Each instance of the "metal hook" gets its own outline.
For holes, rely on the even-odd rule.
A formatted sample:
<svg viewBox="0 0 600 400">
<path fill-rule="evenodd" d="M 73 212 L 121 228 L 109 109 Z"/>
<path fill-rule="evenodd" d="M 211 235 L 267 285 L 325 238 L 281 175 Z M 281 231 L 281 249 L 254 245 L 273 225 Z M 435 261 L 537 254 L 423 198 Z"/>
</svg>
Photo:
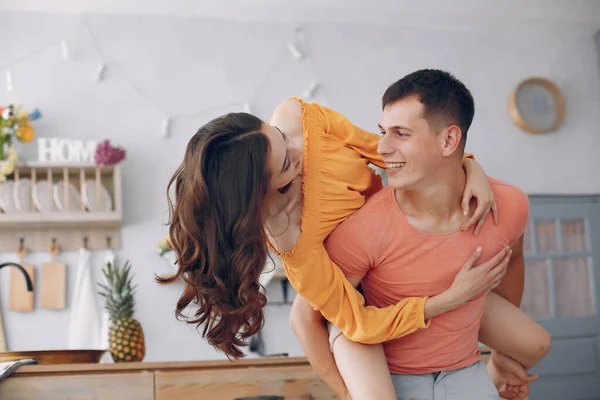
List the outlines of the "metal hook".
<svg viewBox="0 0 600 400">
<path fill-rule="evenodd" d="M 85 236 L 83 238 L 83 248 L 86 249 L 87 249 L 88 245 L 88 238 L 89 237 Z"/>
<path fill-rule="evenodd" d="M 107 249 L 111 249 L 111 238 L 112 237 L 108 236 L 106 238 L 106 245 Z"/>
</svg>

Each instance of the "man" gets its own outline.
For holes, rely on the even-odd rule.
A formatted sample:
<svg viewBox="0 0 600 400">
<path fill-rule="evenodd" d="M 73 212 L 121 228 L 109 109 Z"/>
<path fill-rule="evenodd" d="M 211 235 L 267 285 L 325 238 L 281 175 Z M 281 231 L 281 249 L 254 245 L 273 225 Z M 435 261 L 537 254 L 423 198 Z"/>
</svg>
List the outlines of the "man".
<svg viewBox="0 0 600 400">
<path fill-rule="evenodd" d="M 495 291 L 517 306 L 521 299 L 523 278 L 522 236 L 528 219 L 528 198 L 518 188 L 490 178 L 490 182 L 503 217 L 498 225 L 494 225 L 490 216 L 479 236 L 458 230 L 466 218 L 461 208 L 461 198 L 465 182 L 462 160 L 468 131 L 474 115 L 474 101 L 468 89 L 449 73 L 436 70 L 422 70 L 408 75 L 389 87 L 383 97 L 383 108 L 380 125 L 382 136 L 378 149 L 387 165 L 388 187 L 370 198 L 365 206 L 337 227 L 327 240 L 326 247 L 331 258 L 344 272 L 353 285 L 361 284 L 367 303 L 379 307 L 384 307 L 411 296 L 433 296 L 448 288 L 465 260 L 478 245 L 483 248 L 479 261 L 486 261 L 506 245 L 511 247 L 513 254 L 505 278 Z M 498 393 L 480 360 L 478 348 L 478 333 L 486 299 L 482 296 L 456 309 L 433 319 L 428 328 L 405 337 L 384 343 L 385 354 L 398 399 L 497 399 Z M 309 360 L 314 364 L 331 364 L 331 353 L 321 355 L 322 360 Z M 296 323 L 295 331 L 304 348 L 323 344 L 300 339 Z M 303 329 L 323 329 L 317 325 L 308 326 L 303 318 Z"/>
</svg>

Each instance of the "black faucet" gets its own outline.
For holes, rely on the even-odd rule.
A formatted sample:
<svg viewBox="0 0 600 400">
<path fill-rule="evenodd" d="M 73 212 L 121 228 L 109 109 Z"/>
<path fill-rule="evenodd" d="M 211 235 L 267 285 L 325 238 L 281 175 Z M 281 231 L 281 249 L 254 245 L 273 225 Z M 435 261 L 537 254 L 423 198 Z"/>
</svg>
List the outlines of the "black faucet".
<svg viewBox="0 0 600 400">
<path fill-rule="evenodd" d="M 29 292 L 33 291 L 33 284 L 26 270 L 20 265 L 16 263 L 12 262 L 6 262 L 0 264 L 0 269 L 7 266 L 12 266 L 17 268 L 21 271 L 24 276 L 26 281 L 27 289 Z"/>
</svg>

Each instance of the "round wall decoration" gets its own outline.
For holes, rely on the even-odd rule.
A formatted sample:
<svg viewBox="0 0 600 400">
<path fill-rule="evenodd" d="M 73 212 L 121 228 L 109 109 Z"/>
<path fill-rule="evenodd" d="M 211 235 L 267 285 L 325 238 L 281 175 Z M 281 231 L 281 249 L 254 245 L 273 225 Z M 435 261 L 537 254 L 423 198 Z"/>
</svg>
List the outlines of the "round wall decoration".
<svg viewBox="0 0 600 400">
<path fill-rule="evenodd" d="M 509 97 L 508 108 L 509 114 L 514 124 L 524 131 L 530 133 L 545 133 L 555 131 L 564 121 L 566 104 L 564 96 L 556 85 L 552 82 L 546 79 L 537 77 L 532 77 L 519 83 Z"/>
</svg>

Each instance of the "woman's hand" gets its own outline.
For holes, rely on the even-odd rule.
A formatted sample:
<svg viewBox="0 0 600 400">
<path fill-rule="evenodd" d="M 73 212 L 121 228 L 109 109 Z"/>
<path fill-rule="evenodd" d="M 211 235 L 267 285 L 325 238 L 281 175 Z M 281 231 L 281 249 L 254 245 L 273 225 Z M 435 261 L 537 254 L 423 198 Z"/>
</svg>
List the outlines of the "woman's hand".
<svg viewBox="0 0 600 400">
<path fill-rule="evenodd" d="M 524 400 L 529 395 L 529 384 L 539 378 L 539 375 L 530 375 L 520 363 L 496 351 L 492 351 L 492 354 L 488 362 L 493 363 L 498 374 L 504 382 L 504 384 L 499 394 L 503 399 L 510 400 Z"/>
<path fill-rule="evenodd" d="M 482 251 L 481 246 L 472 254 L 457 274 L 452 285 L 448 290 L 459 303 L 463 304 L 488 292 L 496 287 L 500 282 L 504 276 L 512 251 L 508 245 L 496 254 L 496 255 L 486 262 L 473 267 L 476 260 L 480 257 Z"/>
<path fill-rule="evenodd" d="M 498 211 L 495 197 L 488 179 L 482 167 L 473 159 L 467 158 L 463 163 L 466 173 L 466 183 L 462 201 L 462 208 L 465 216 L 469 215 L 471 199 L 475 198 L 477 206 L 473 213 L 461 226 L 461 230 L 465 231 L 476 223 L 474 234 L 478 234 L 489 212 L 492 211 L 495 224 L 499 224 Z"/>
<path fill-rule="evenodd" d="M 508 246 L 486 262 L 473 267 L 474 263 L 478 259 L 482 252 L 481 248 L 475 250 L 457 274 L 451 287 L 445 291 L 426 300 L 424 310 L 424 316 L 426 320 L 455 309 L 463 305 L 472 299 L 487 293 L 498 285 L 504 276 L 512 252 Z"/>
</svg>

